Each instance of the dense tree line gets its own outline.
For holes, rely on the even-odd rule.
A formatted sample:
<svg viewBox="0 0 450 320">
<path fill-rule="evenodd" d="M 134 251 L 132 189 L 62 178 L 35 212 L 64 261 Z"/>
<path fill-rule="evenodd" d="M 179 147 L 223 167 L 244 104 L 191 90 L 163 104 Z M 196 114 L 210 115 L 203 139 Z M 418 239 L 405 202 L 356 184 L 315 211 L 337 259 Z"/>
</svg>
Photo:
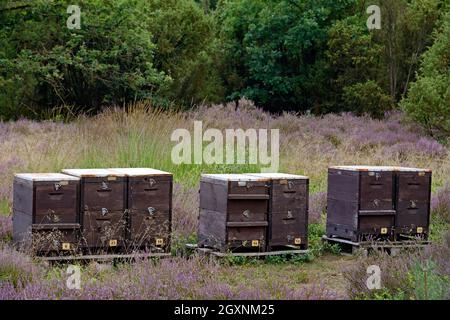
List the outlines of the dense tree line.
<svg viewBox="0 0 450 320">
<path fill-rule="evenodd" d="M 449 92 L 449 3 L 444 0 L 152 0 L 91 0 L 65 1 L 36 0 L 24 2 L 5 0 L 0 4 L 0 118 L 13 119 L 20 116 L 43 117 L 55 106 L 70 106 L 71 112 L 97 112 L 108 105 L 124 105 L 141 100 L 150 100 L 155 105 L 167 107 L 190 107 L 196 104 L 236 101 L 243 97 L 253 100 L 257 105 L 274 112 L 289 110 L 319 114 L 345 111 L 382 117 L 386 111 L 400 106 L 434 135 L 448 136 L 450 99 Z M 369 15 L 365 10 L 374 3 L 381 8 L 381 29 L 369 30 L 366 25 Z M 81 7 L 81 29 L 69 29 L 66 24 L 68 18 L 67 7 L 75 3 Z"/>
</svg>

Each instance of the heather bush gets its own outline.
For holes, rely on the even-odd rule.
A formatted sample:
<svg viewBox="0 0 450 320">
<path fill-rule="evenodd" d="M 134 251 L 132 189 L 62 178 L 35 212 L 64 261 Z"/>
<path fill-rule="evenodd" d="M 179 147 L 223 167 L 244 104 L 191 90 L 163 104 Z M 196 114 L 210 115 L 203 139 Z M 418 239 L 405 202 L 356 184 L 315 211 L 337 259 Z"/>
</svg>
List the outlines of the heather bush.
<svg viewBox="0 0 450 320">
<path fill-rule="evenodd" d="M 32 281 L 34 276 L 39 275 L 38 270 L 33 264 L 30 257 L 21 254 L 7 246 L 0 245 L 0 284 L 7 283 L 11 285 L 16 288 L 23 286 Z"/>
<path fill-rule="evenodd" d="M 0 241 L 8 242 L 9 241 L 12 239 L 12 220 L 11 216 L 3 216 L 0 212 Z"/>
<path fill-rule="evenodd" d="M 352 266 L 344 269 L 344 277 L 347 281 L 347 289 L 349 297 L 353 299 L 449 299 L 450 285 L 449 279 L 450 273 L 450 250 L 449 246 L 432 245 L 422 251 L 415 251 L 403 252 L 398 255 L 390 255 L 386 253 L 377 252 L 367 258 L 363 257 L 359 257 L 358 261 Z M 366 281 L 368 279 L 367 268 L 372 265 L 376 265 L 380 267 L 381 273 L 381 289 L 370 290 L 367 286 Z"/>
</svg>

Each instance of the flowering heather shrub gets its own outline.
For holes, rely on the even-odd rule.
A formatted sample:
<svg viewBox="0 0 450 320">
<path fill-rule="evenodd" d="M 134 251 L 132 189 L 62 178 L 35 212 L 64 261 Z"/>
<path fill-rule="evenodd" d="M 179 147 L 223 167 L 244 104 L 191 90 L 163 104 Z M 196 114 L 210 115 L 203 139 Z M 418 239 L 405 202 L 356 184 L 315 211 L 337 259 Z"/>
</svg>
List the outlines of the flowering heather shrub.
<svg viewBox="0 0 450 320">
<path fill-rule="evenodd" d="M 435 194 L 432 195 L 431 202 L 431 214 L 437 217 L 441 218 L 450 223 L 450 184 L 446 184 L 446 185 L 438 189 Z"/>
<path fill-rule="evenodd" d="M 11 240 L 12 236 L 12 220 L 11 216 L 4 216 L 0 214 L 0 241 L 7 241 Z"/>
<path fill-rule="evenodd" d="M 28 283 L 22 287 L 11 286 L 8 282 L 0 284 L 0 299 L 142 299 L 238 299 L 242 300 L 251 299 L 331 299 L 337 297 L 336 293 L 326 289 L 323 285 L 315 285 L 296 288 L 288 283 L 281 282 L 267 283 L 263 281 L 252 279 L 251 284 L 233 283 L 225 279 L 234 277 L 236 273 L 234 268 L 218 265 L 215 261 L 195 257 L 187 260 L 176 258 L 157 261 L 140 261 L 134 264 L 117 266 L 118 268 L 105 271 L 101 274 L 88 268 L 82 269 L 81 290 L 70 290 L 65 287 L 64 269 L 59 269 L 60 275 L 47 280 L 39 279 Z"/>
<path fill-rule="evenodd" d="M 8 284 L 14 287 L 20 287 L 26 284 L 32 280 L 35 275 L 41 276 L 38 269 L 33 264 L 30 257 L 23 255 L 18 252 L 7 246 L 0 246 L 0 284 Z"/>
<path fill-rule="evenodd" d="M 309 196 L 309 223 L 320 223 L 322 220 L 323 215 L 326 213 L 327 199 L 327 193 L 325 192 L 318 192 Z"/>
<path fill-rule="evenodd" d="M 392 256 L 385 253 L 375 253 L 367 258 L 360 257 L 357 263 L 343 270 L 344 276 L 347 281 L 348 286 L 347 288 L 349 297 L 354 299 L 361 298 L 388 298 L 415 299 L 423 299 L 425 295 L 431 298 L 448 299 L 450 291 L 449 281 L 450 273 L 450 248 L 447 246 L 435 245 L 430 245 L 423 251 L 412 251 L 404 252 L 396 256 Z M 380 267 L 381 273 L 381 284 L 382 288 L 379 290 L 371 290 L 367 288 L 366 281 L 368 277 L 367 267 L 371 265 L 376 265 Z M 426 287 L 424 273 L 425 269 L 428 274 L 428 282 Z M 427 294 L 424 294 L 423 288 L 428 287 Z"/>
</svg>

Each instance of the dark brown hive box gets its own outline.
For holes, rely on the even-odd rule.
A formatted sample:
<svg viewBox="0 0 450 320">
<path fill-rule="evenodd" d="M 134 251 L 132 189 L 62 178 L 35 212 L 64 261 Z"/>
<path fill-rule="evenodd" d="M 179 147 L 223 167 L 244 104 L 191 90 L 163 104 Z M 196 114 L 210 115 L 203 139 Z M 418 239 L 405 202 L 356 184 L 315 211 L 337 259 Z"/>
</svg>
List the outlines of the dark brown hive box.
<svg viewBox="0 0 450 320">
<path fill-rule="evenodd" d="M 329 168 L 328 173 L 327 227 L 326 225 L 326 232 L 328 237 L 334 236 L 354 241 L 358 241 L 374 239 L 392 239 L 394 230 L 395 220 L 394 191 L 394 173 L 390 167 L 356 166 L 340 166 Z"/>
<path fill-rule="evenodd" d="M 429 232 L 430 206 L 431 186 L 432 171 L 428 169 L 409 168 L 401 167 L 395 167 L 395 206 L 396 210 L 395 227 L 395 233 L 398 241 L 405 236 L 417 236 L 427 239 Z"/>
<path fill-rule="evenodd" d="M 429 228 L 431 182 L 431 171 L 427 169 L 383 166 L 379 167 L 367 166 L 340 166 L 329 168 L 328 184 L 327 231 L 327 236 L 336 236 L 358 241 L 368 237 L 377 238 L 379 237 L 398 240 L 405 236 L 418 236 L 427 239 Z"/>
<path fill-rule="evenodd" d="M 77 177 L 81 179 L 80 184 L 81 195 L 80 193 L 82 236 L 82 243 L 85 247 L 90 248 L 104 249 L 124 246 L 126 222 L 126 179 L 125 175 L 108 169 L 64 169 L 63 173 Z"/>
<path fill-rule="evenodd" d="M 266 248 L 266 236 L 268 221 L 269 179 L 240 174 L 208 174 L 202 176 L 200 184 L 200 209 L 198 233 L 198 243 L 200 247 L 212 247 L 221 251 L 245 249 L 251 249 L 264 252 Z"/>
<path fill-rule="evenodd" d="M 268 251 L 271 251 L 288 246 L 294 246 L 303 249 L 307 249 L 308 239 L 308 205 L 309 183 L 309 178 L 304 176 L 280 173 L 263 173 L 259 174 L 250 174 L 253 176 L 269 179 L 269 191 L 270 197 L 269 206 Z"/>
<path fill-rule="evenodd" d="M 80 228 L 79 219 L 79 178 L 57 173 L 38 173 L 36 174 L 17 174 L 14 179 L 13 190 L 13 240 L 16 245 L 24 249 L 31 249 L 37 253 L 59 251 L 68 251 L 75 250 L 77 246 L 77 234 Z"/>
<path fill-rule="evenodd" d="M 165 252 L 170 252 L 170 240 L 172 213 L 172 202 L 173 174 L 166 172 L 148 168 L 122 168 L 124 169 L 110 169 L 127 177 L 127 205 L 129 216 L 127 237 L 128 241 L 128 248 L 142 248 L 163 250 Z"/>
</svg>

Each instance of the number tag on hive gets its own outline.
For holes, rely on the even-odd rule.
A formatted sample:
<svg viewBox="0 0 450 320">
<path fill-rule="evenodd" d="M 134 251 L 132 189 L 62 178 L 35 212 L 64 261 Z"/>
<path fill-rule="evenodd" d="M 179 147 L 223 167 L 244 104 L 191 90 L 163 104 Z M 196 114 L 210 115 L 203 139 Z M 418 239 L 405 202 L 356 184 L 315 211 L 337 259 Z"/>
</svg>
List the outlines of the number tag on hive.
<svg viewBox="0 0 450 320">
<path fill-rule="evenodd" d="M 425 172 L 419 172 L 418 175 L 420 176 L 424 176 L 425 174 Z"/>
<path fill-rule="evenodd" d="M 69 243 L 62 243 L 62 250 L 71 250 L 71 244 Z"/>
<path fill-rule="evenodd" d="M 381 228 L 381 234 L 387 234 L 388 232 L 388 228 Z"/>
<path fill-rule="evenodd" d="M 285 179 L 281 180 L 280 180 L 279 184 L 280 182 L 280 185 L 287 185 L 288 183 L 289 182 Z"/>
<path fill-rule="evenodd" d="M 60 181 L 59 184 L 61 186 L 66 186 L 70 183 L 67 181 Z"/>
<path fill-rule="evenodd" d="M 417 233 L 423 233 L 423 227 L 417 227 Z"/>
<path fill-rule="evenodd" d="M 164 240 L 161 238 L 156 238 L 156 245 L 163 245 L 164 244 Z"/>
<path fill-rule="evenodd" d="M 117 240 L 109 240 L 109 246 L 112 247 L 116 247 L 117 245 Z"/>
<path fill-rule="evenodd" d="M 258 247 L 259 245 L 259 240 L 252 240 L 251 244 L 252 246 L 253 247 Z"/>
<path fill-rule="evenodd" d="M 106 179 L 109 181 L 116 181 L 117 179 L 117 178 L 113 176 L 110 176 Z"/>
<path fill-rule="evenodd" d="M 247 182 L 243 181 L 238 181 L 238 186 L 243 187 L 245 187 L 247 184 Z"/>
<path fill-rule="evenodd" d="M 294 242 L 296 245 L 300 245 L 301 243 L 301 238 L 295 238 Z"/>
</svg>

